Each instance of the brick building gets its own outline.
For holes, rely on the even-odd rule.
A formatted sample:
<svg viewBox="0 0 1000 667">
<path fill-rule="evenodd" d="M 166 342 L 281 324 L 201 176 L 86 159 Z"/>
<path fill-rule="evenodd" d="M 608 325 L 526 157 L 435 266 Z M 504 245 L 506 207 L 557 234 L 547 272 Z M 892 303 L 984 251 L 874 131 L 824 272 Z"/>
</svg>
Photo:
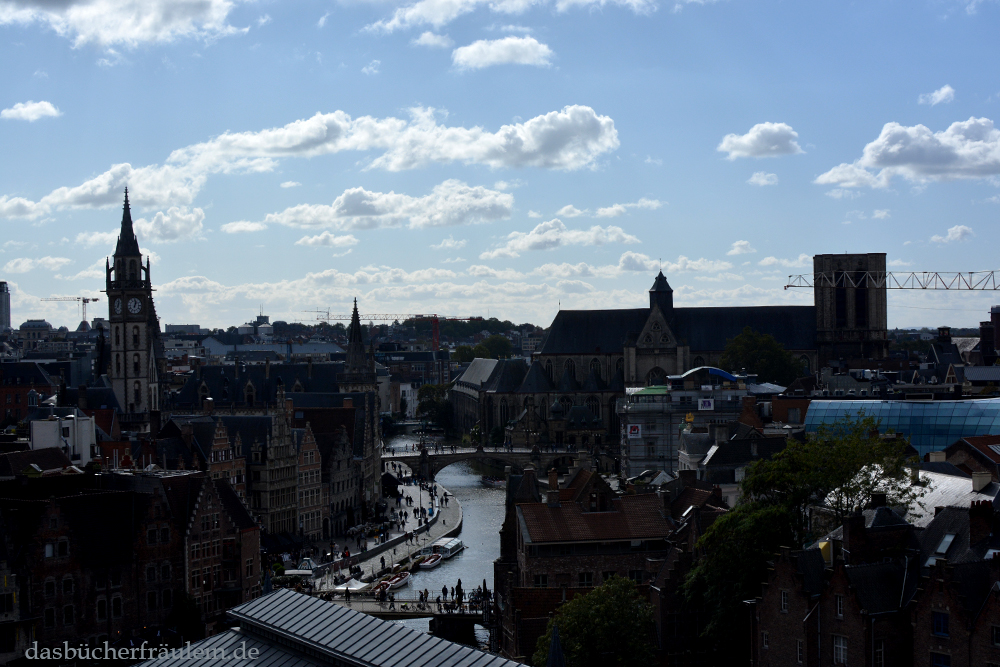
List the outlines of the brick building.
<svg viewBox="0 0 1000 667">
<path fill-rule="evenodd" d="M 59 389 L 58 379 L 52 378 L 37 362 L 8 362 L 0 364 L 0 423 L 5 425 L 14 424 L 22 419 L 33 410 L 39 401 L 35 399 L 35 405 L 29 405 L 29 393 L 34 391 L 38 398 L 55 394 Z"/>
</svg>

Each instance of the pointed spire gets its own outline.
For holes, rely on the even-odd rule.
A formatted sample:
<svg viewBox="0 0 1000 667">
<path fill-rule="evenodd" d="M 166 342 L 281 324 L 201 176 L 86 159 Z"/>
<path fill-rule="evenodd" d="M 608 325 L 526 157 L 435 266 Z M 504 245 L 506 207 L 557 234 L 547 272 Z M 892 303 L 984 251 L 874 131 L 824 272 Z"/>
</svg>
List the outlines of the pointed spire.
<svg viewBox="0 0 1000 667">
<path fill-rule="evenodd" d="M 136 236 L 134 232 L 128 197 L 128 192 L 126 187 L 121 225 L 121 229 L 115 253 L 116 257 L 124 256 L 131 257 L 139 256 L 141 254 Z"/>
<path fill-rule="evenodd" d="M 366 357 L 357 303 L 355 299 L 348 335 L 347 366 L 349 372 L 360 372 L 366 365 Z"/>
</svg>

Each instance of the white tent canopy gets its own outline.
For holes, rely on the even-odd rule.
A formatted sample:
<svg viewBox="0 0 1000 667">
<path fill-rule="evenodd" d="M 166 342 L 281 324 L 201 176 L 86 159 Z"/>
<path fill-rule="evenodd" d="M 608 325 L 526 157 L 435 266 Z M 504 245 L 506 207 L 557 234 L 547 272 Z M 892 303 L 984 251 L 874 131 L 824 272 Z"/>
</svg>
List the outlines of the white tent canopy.
<svg viewBox="0 0 1000 667">
<path fill-rule="evenodd" d="M 338 586 L 334 587 L 333 591 L 337 593 L 344 593 L 349 590 L 353 593 L 361 591 L 368 588 L 370 584 L 361 582 L 352 578 L 346 582 Z"/>
</svg>

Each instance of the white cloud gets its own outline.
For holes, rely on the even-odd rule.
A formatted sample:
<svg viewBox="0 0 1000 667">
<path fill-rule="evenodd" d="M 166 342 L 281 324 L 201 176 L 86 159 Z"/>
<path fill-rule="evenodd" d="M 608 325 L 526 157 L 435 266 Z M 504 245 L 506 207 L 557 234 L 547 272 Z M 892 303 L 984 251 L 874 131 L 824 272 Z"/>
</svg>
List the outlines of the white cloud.
<svg viewBox="0 0 1000 667">
<path fill-rule="evenodd" d="M 18 258 L 8 261 L 3 268 L 4 272 L 9 273 L 25 273 L 37 268 L 44 269 L 50 271 L 56 271 L 67 264 L 71 263 L 72 260 L 67 258 L 46 256 L 38 259 L 26 258 Z"/>
<path fill-rule="evenodd" d="M 654 260 L 644 254 L 629 251 L 622 254 L 617 267 L 618 271 L 641 272 L 648 272 L 661 270 L 668 274 L 690 272 L 714 272 L 725 271 L 732 268 L 732 263 L 725 261 L 702 258 L 693 260 L 681 254 L 676 262 Z"/>
<path fill-rule="evenodd" d="M 509 36 L 496 40 L 479 40 L 469 45 L 455 49 L 452 54 L 452 62 L 458 69 L 479 69 L 492 66 L 507 64 L 542 66 L 546 67 L 551 65 L 552 50 L 546 45 L 529 36 L 521 37 Z"/>
<path fill-rule="evenodd" d="M 411 44 L 419 46 L 423 46 L 433 48 L 450 48 L 455 43 L 452 39 L 446 35 L 442 35 L 436 34 L 430 31 L 425 31 L 418 37 L 411 40 Z"/>
<path fill-rule="evenodd" d="M 975 235 L 973 231 L 970 227 L 963 225 L 957 225 L 948 229 L 946 236 L 935 235 L 931 237 L 931 241 L 941 244 L 968 240 Z"/>
<path fill-rule="evenodd" d="M 844 163 L 819 176 L 814 182 L 818 184 L 833 184 L 842 188 L 859 187 L 886 188 L 893 177 L 898 176 L 917 183 L 963 179 L 992 178 L 1000 175 L 1000 132 L 989 118 L 971 118 L 966 121 L 952 123 L 946 131 L 933 132 L 924 125 L 904 126 L 895 122 L 885 124 L 878 138 L 865 146 L 861 157 L 853 163 Z"/>
<path fill-rule="evenodd" d="M 466 259 L 459 257 L 455 257 L 457 258 L 448 258 L 444 259 L 441 263 L 463 263 L 467 261 Z"/>
<path fill-rule="evenodd" d="M 872 215 L 873 219 L 887 219 L 891 217 L 889 209 L 876 209 Z"/>
<path fill-rule="evenodd" d="M 292 188 L 301 186 L 301 182 L 291 181 L 285 181 L 280 184 L 280 188 Z"/>
<path fill-rule="evenodd" d="M 360 187 L 345 190 L 331 205 L 302 204 L 266 216 L 263 224 L 277 224 L 301 228 L 329 227 L 339 230 L 367 229 L 400 225 L 407 221 L 410 228 L 440 227 L 491 222 L 510 217 L 514 200 L 512 195 L 496 191 L 480 186 L 470 186 L 458 180 L 448 180 L 434 187 L 431 194 L 421 197 L 413 197 L 405 194 L 373 192 Z"/>
<path fill-rule="evenodd" d="M 120 205 L 123 188 L 128 184 L 133 205 L 139 207 L 179 206 L 191 204 L 211 173 L 238 174 L 274 171 L 280 158 L 317 156 L 347 151 L 384 151 L 368 163 L 368 167 L 397 171 L 416 168 L 431 163 L 483 164 L 492 168 L 530 167 L 569 170 L 593 167 L 600 155 L 618 148 L 619 142 L 613 120 L 585 106 L 570 106 L 525 121 L 503 126 L 494 134 L 479 127 L 467 128 L 438 125 L 433 108 L 411 109 L 412 119 L 362 117 L 355 119 L 341 111 L 317 115 L 281 127 L 256 132 L 226 133 L 205 142 L 172 151 L 165 164 L 135 168 L 127 163 L 118 164 L 77 186 L 57 188 L 36 202 L 19 197 L 0 196 L 0 217 L 36 217 L 58 208 L 98 208 Z"/>
<path fill-rule="evenodd" d="M 77 47 L 87 43 L 107 44 L 123 44 L 131 47 L 150 42 L 172 42 L 180 38 L 191 38 L 207 40 L 247 31 L 228 25 L 227 18 L 236 3 L 231 0 L 203 0 L 184 2 L 173 0 L 149 0 L 118 2 L 103 0 L 85 0 L 52 2 L 48 0 L 19 0 L 0 3 L 0 25 L 11 24 L 27 25 L 33 23 L 43 24 L 62 37 L 71 38 Z"/>
<path fill-rule="evenodd" d="M 835 188 L 824 193 L 825 195 L 835 199 L 855 199 L 864 195 L 863 193 L 843 188 Z"/>
<path fill-rule="evenodd" d="M 108 232 L 81 232 L 76 235 L 74 243 L 79 246 L 86 247 L 91 247 L 100 245 L 107 247 L 112 247 L 117 241 L 119 234 L 118 230 Z"/>
<path fill-rule="evenodd" d="M 647 164 L 650 164 L 658 166 L 662 166 L 663 160 L 659 158 L 653 158 L 647 155 L 646 159 L 643 161 Z"/>
<path fill-rule="evenodd" d="M 334 247 L 341 248 L 353 246 L 359 243 L 358 239 L 352 235 L 337 236 L 325 230 L 323 233 L 315 236 L 305 236 L 298 240 L 295 245 L 330 247 Z"/>
<path fill-rule="evenodd" d="M 57 117 L 63 114 L 53 105 L 47 101 L 34 102 L 30 101 L 23 103 L 17 103 L 12 107 L 0 111 L 0 118 L 10 120 L 24 120 L 29 122 L 33 122 L 44 117 Z"/>
<path fill-rule="evenodd" d="M 759 186 L 769 186 L 778 184 L 779 180 L 776 174 L 762 171 L 757 171 L 747 181 L 748 184 Z"/>
<path fill-rule="evenodd" d="M 542 213 L 536 211 L 530 210 L 529 210 L 527 214 L 529 218 L 539 218 L 543 217 Z"/>
<path fill-rule="evenodd" d="M 258 27 L 262 27 L 268 23 L 272 22 L 272 18 L 268 14 L 264 14 L 257 19 L 257 23 Z"/>
<path fill-rule="evenodd" d="M 930 93 L 922 94 L 918 96 L 918 103 L 924 105 L 929 105 L 933 106 L 942 103 L 950 103 L 954 100 L 955 91 L 951 86 L 947 84 L 941 88 Z"/>
<path fill-rule="evenodd" d="M 518 280 L 524 278 L 524 274 L 512 269 L 496 269 L 483 265 L 472 265 L 465 270 L 467 274 L 474 277 L 485 277 L 504 280 Z"/>
<path fill-rule="evenodd" d="M 738 255 L 756 253 L 756 249 L 752 247 L 749 241 L 741 240 L 732 243 L 731 249 L 726 254 L 729 256 L 734 256 Z"/>
<path fill-rule="evenodd" d="M 767 122 L 754 125 L 746 135 L 727 134 L 718 146 L 717 151 L 728 153 L 727 159 L 732 160 L 741 157 L 774 157 L 782 155 L 804 153 L 796 141 L 798 134 L 787 123 L 778 123 Z"/>
<path fill-rule="evenodd" d="M 256 222 L 239 221 L 224 224 L 221 226 L 221 230 L 226 233 L 232 234 L 239 233 L 249 233 L 261 231 L 267 229 L 267 225 L 262 223 Z"/>
<path fill-rule="evenodd" d="M 548 250 L 567 245 L 583 245 L 587 246 L 604 245 L 610 243 L 638 243 L 640 239 L 625 232 L 622 228 L 614 226 L 603 227 L 595 226 L 585 230 L 581 229 L 574 230 L 568 228 L 558 218 L 539 224 L 529 232 L 511 232 L 502 246 L 482 253 L 479 259 L 494 259 L 498 257 L 518 257 L 521 252 L 536 250 Z"/>
<path fill-rule="evenodd" d="M 568 204 L 557 211 L 556 214 L 557 215 L 569 218 L 578 217 L 584 215 L 589 211 L 584 210 L 580 210 L 571 204 Z"/>
<path fill-rule="evenodd" d="M 520 179 L 512 179 L 510 180 L 501 180 L 497 181 L 493 184 L 494 189 L 504 191 L 521 187 L 527 184 Z"/>
<path fill-rule="evenodd" d="M 804 268 L 812 265 L 813 258 L 809 255 L 802 253 L 795 259 L 791 260 L 785 259 L 781 259 L 771 256 L 765 258 L 757 263 L 761 266 L 781 266 L 787 268 Z"/>
<path fill-rule="evenodd" d="M 200 208 L 194 208 L 190 210 L 182 206 L 173 206 L 168 209 L 166 213 L 160 211 L 149 221 L 141 218 L 134 221 L 134 226 L 138 236 L 148 241 L 159 242 L 170 242 L 191 239 L 200 237 L 203 231 L 204 211 Z"/>
<path fill-rule="evenodd" d="M 367 75 L 371 75 L 378 74 L 381 63 L 378 59 L 371 61 L 368 65 L 362 68 L 361 72 Z"/>
<path fill-rule="evenodd" d="M 913 263 L 898 259 L 887 262 L 887 265 L 893 267 L 902 267 L 909 266 Z"/>
<path fill-rule="evenodd" d="M 430 247 L 437 250 L 446 249 L 459 249 L 464 248 L 467 242 L 465 239 L 459 240 L 454 239 L 450 234 L 447 238 L 443 239 L 440 243 L 432 245 Z"/>
<path fill-rule="evenodd" d="M 663 202 L 653 199 L 642 198 L 637 201 L 632 203 L 618 204 L 614 204 L 608 207 L 599 208 L 596 213 L 596 217 L 616 217 L 622 215 L 630 208 L 637 208 L 651 210 L 656 210 L 662 206 Z"/>
<path fill-rule="evenodd" d="M 330 15 L 330 12 L 326 12 L 317 22 L 317 27 L 322 28 L 324 27 Z"/>
</svg>

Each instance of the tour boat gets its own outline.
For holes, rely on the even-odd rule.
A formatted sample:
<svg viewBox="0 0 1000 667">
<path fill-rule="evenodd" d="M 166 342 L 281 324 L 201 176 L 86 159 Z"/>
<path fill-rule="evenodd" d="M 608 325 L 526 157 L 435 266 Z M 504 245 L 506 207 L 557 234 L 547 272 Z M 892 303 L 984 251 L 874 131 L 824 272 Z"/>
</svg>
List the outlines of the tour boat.
<svg viewBox="0 0 1000 667">
<path fill-rule="evenodd" d="M 462 540 L 455 538 L 442 538 L 433 543 L 433 549 L 435 554 L 440 554 L 444 559 L 449 559 L 461 552 L 465 548 Z"/>
<path fill-rule="evenodd" d="M 506 481 L 502 479 L 484 476 L 481 479 L 481 483 L 484 487 L 491 488 L 506 488 Z"/>
<path fill-rule="evenodd" d="M 409 571 L 401 572 L 395 575 L 388 580 L 389 589 L 394 589 L 399 588 L 407 584 L 411 575 Z"/>
<path fill-rule="evenodd" d="M 434 554 L 427 557 L 421 561 L 419 565 L 420 569 L 431 569 L 439 565 L 443 558 L 442 554 Z"/>
</svg>

